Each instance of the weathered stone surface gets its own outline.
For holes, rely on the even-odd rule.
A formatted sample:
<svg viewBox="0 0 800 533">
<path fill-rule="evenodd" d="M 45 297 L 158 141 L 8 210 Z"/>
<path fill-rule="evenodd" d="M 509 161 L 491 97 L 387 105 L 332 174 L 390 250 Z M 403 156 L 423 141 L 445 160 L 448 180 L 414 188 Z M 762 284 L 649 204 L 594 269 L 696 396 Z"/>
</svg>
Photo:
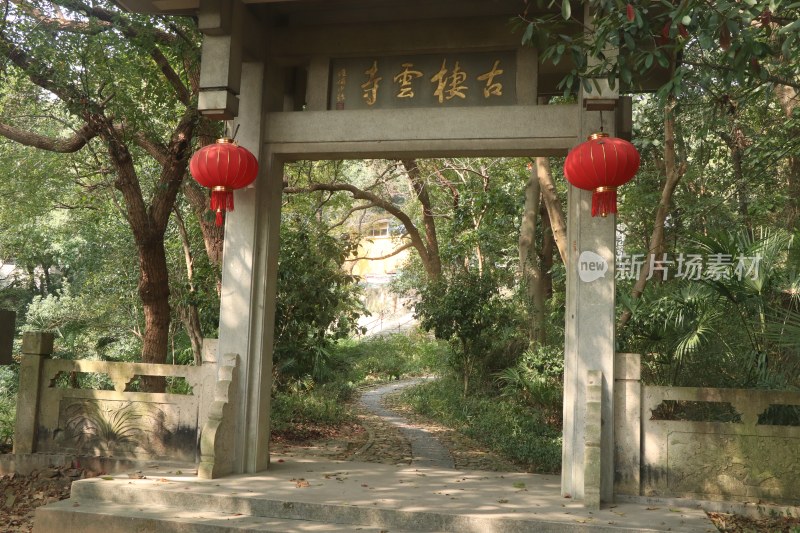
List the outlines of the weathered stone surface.
<svg viewBox="0 0 800 533">
<path fill-rule="evenodd" d="M 636 354 L 628 354 L 618 353 L 616 357 L 614 393 L 614 459 L 615 473 L 614 486 L 615 494 L 639 495 L 640 487 L 641 441 L 641 407 L 640 356 Z"/>
<path fill-rule="evenodd" d="M 730 498 L 760 498 L 773 500 L 800 499 L 800 438 L 769 436 L 671 432 L 668 437 L 667 460 L 667 483 L 670 491 L 676 494 L 715 495 Z"/>
<path fill-rule="evenodd" d="M 216 371 L 214 366 L 202 367 L 80 360 L 50 360 L 46 356 L 26 354 L 22 359 L 15 434 L 14 454 L 28 454 L 36 452 L 98 455 L 140 459 L 167 458 L 178 461 L 196 461 L 198 456 L 199 415 L 208 373 Z M 133 392 L 125 390 L 135 376 L 149 376 L 183 377 L 191 390 L 190 394 L 173 394 Z M 88 373 L 105 374 L 113 382 L 114 390 L 83 389 L 58 386 L 60 376 L 71 373 Z M 46 350 L 47 341 L 33 335 L 27 349 Z"/>
<path fill-rule="evenodd" d="M 34 332 L 24 332 L 23 337 L 22 346 L 21 350 L 23 354 L 48 355 L 52 353 L 54 337 L 52 333 Z"/>
<path fill-rule="evenodd" d="M 758 424 L 759 415 L 768 409 L 770 405 L 800 405 L 800 394 L 794 393 L 753 390 L 664 387 L 643 387 L 642 404 L 642 494 L 648 496 L 676 496 L 709 499 L 755 499 L 777 503 L 800 503 L 800 427 Z M 651 415 L 664 401 L 730 403 L 741 415 L 741 422 L 666 420 L 653 420 Z"/>
</svg>

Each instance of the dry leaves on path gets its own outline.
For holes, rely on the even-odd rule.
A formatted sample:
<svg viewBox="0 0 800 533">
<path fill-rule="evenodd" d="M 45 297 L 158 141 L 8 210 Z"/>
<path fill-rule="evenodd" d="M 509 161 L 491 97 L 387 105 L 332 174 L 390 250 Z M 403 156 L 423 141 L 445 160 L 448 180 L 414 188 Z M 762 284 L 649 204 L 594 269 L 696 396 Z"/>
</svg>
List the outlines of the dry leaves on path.
<svg viewBox="0 0 800 533">
<path fill-rule="evenodd" d="M 59 467 L 52 467 L 36 471 L 28 475 L 13 474 L 0 476 L 0 524 L 4 525 L 3 533 L 31 532 L 33 527 L 33 516 L 37 507 L 68 498 L 72 481 L 92 476 L 97 474 L 82 469 Z"/>
</svg>

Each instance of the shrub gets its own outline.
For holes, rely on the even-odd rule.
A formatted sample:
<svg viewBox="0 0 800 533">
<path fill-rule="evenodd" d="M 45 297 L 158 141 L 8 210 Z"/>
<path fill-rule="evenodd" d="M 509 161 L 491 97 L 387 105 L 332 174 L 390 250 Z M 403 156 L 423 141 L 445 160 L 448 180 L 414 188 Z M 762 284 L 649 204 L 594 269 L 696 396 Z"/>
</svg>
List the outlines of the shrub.
<svg viewBox="0 0 800 533">
<path fill-rule="evenodd" d="M 273 394 L 272 403 L 272 429 L 278 432 L 286 430 L 294 424 L 325 426 L 337 425 L 348 421 L 352 416 L 345 402 L 351 398 L 355 389 L 353 385 L 322 386 L 317 388 L 311 378 L 305 378 L 291 383 L 285 391 L 278 391 Z"/>
</svg>

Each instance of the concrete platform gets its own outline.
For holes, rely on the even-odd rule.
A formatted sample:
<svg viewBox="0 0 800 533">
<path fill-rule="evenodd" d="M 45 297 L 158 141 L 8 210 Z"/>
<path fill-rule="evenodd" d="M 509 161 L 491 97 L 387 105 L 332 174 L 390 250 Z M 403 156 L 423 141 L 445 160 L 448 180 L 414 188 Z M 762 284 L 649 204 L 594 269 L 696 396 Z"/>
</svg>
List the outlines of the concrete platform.
<svg viewBox="0 0 800 533">
<path fill-rule="evenodd" d="M 513 473 L 483 472 L 321 460 L 310 458 L 274 458 L 270 471 L 255 475 L 235 476 L 217 480 L 197 480 L 189 470 L 180 474 L 162 469 L 143 472 L 145 479 L 135 479 L 126 475 L 75 481 L 71 499 L 38 509 L 33 532 L 108 533 L 112 531 L 221 533 L 228 531 L 387 531 L 512 532 L 662 531 L 707 533 L 717 531 L 702 510 L 623 503 L 592 512 L 585 510 L 581 504 L 560 496 L 559 477 Z"/>
</svg>

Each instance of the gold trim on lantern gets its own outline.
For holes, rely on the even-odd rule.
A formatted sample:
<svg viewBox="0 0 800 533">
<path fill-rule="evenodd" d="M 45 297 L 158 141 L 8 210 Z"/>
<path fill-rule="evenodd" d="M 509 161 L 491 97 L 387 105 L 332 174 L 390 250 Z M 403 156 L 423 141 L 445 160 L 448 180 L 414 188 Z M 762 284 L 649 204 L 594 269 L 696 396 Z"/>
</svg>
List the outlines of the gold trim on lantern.
<svg viewBox="0 0 800 533">
<path fill-rule="evenodd" d="M 216 141 L 217 144 L 235 144 L 234 140 L 231 138 L 225 137 L 221 137 L 223 138 L 218 138 Z"/>
<path fill-rule="evenodd" d="M 214 186 L 212 189 L 212 191 L 217 192 L 227 192 L 231 190 L 226 187 L 227 186 Z"/>
<path fill-rule="evenodd" d="M 610 136 L 608 133 L 604 132 L 596 132 L 591 134 L 588 138 L 588 140 L 594 140 L 602 138 L 606 138 Z"/>
<path fill-rule="evenodd" d="M 595 192 L 599 193 L 616 191 L 618 187 L 614 186 L 603 186 L 595 189 Z"/>
</svg>

